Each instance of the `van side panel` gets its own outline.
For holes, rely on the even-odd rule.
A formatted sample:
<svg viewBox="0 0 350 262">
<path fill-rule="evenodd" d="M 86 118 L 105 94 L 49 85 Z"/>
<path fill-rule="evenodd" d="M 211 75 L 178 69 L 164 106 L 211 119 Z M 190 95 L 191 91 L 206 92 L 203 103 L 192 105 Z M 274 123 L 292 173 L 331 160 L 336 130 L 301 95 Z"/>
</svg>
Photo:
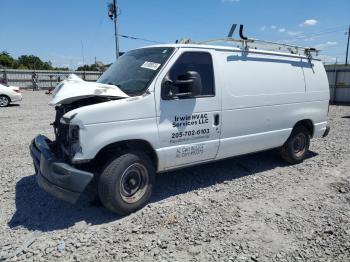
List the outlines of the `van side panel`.
<svg viewBox="0 0 350 262">
<path fill-rule="evenodd" d="M 83 150 L 75 154 L 73 161 L 77 161 L 88 159 L 93 159 L 101 149 L 110 144 L 126 140 L 143 140 L 147 142 L 155 149 L 159 147 L 159 140 L 154 107 L 154 96 L 150 94 L 145 96 L 121 99 L 79 108 L 79 109 L 68 112 L 74 115 L 76 111 L 80 121 L 85 124 L 80 126 L 80 139 Z"/>
<path fill-rule="evenodd" d="M 222 96 L 222 131 L 220 141 L 220 147 L 217 158 L 223 158 L 282 146 L 289 136 L 296 122 L 305 119 L 314 119 L 314 115 L 318 115 L 323 109 L 323 102 L 308 100 L 306 94 L 306 89 L 303 68 L 310 68 L 310 63 L 299 58 L 236 52 L 218 52 L 221 76 L 219 84 L 223 91 Z"/>
<path fill-rule="evenodd" d="M 327 123 L 327 115 L 329 103 L 330 96 L 329 89 L 329 84 L 326 72 L 324 67 L 321 61 L 312 60 L 313 67 L 303 67 L 305 77 L 306 87 L 306 99 L 309 101 L 314 101 L 313 113 L 314 133 L 314 137 L 322 137 L 326 129 Z"/>
</svg>

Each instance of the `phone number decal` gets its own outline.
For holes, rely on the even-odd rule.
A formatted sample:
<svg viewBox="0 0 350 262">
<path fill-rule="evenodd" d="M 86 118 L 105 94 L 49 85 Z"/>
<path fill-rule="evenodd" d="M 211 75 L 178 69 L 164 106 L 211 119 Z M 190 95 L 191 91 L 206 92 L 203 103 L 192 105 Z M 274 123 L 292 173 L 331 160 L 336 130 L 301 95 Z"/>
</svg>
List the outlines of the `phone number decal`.
<svg viewBox="0 0 350 262">
<path fill-rule="evenodd" d="M 193 136 L 209 134 L 210 130 L 208 129 L 199 129 L 201 130 L 196 130 L 184 131 L 173 133 L 172 134 L 171 138 L 173 139 L 185 137 L 189 137 Z"/>
</svg>

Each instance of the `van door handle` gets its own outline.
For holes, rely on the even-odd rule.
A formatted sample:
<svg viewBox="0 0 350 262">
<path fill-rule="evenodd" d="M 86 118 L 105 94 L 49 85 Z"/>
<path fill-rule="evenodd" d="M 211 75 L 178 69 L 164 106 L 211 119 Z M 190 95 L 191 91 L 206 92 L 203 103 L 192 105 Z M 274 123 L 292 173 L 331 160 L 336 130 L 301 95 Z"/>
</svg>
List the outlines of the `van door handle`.
<svg viewBox="0 0 350 262">
<path fill-rule="evenodd" d="M 214 114 L 214 126 L 219 126 L 220 122 L 220 115 L 218 114 Z"/>
</svg>

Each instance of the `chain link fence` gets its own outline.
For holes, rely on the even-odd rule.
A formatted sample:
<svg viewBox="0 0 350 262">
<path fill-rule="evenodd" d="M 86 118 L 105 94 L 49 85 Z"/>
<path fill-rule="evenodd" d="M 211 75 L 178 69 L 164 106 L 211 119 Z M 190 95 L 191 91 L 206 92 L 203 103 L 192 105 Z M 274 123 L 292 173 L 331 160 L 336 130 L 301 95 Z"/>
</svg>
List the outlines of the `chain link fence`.
<svg viewBox="0 0 350 262">
<path fill-rule="evenodd" d="M 37 87 L 41 89 L 47 89 L 54 88 L 59 82 L 64 80 L 71 74 L 75 74 L 81 78 L 86 81 L 97 81 L 100 76 L 101 76 L 102 72 L 96 71 L 63 71 L 41 70 L 28 70 L 6 69 L 0 69 L 0 79 L 6 83 L 13 86 L 17 86 L 24 89 L 32 89 L 34 85 L 33 79 L 36 78 Z"/>
<path fill-rule="evenodd" d="M 327 66 L 326 70 L 328 78 L 330 89 L 330 102 L 333 103 L 350 103 L 350 67 L 344 67 L 346 66 L 341 67 L 337 66 L 331 67 L 333 66 Z"/>
<path fill-rule="evenodd" d="M 102 72 L 96 71 L 63 71 L 41 70 L 28 70 L 6 69 L 0 69 L 0 78 L 10 85 L 26 89 L 32 89 L 34 84 L 33 81 L 33 76 L 35 76 L 37 85 L 40 89 L 48 89 L 53 88 L 61 81 L 66 79 L 69 74 L 75 74 L 86 81 L 97 81 L 100 76 L 101 76 Z M 345 67 L 333 66 L 328 65 L 326 69 L 330 88 L 330 99 L 331 103 L 350 103 L 350 67 Z"/>
</svg>

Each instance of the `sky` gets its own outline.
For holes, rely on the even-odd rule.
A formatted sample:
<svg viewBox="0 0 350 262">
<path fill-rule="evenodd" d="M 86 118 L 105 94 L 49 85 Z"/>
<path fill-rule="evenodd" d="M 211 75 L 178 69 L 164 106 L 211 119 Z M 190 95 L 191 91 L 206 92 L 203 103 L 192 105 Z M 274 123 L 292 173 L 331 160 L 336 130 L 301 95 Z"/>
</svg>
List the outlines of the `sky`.
<svg viewBox="0 0 350 262">
<path fill-rule="evenodd" d="M 245 34 L 249 37 L 261 39 L 315 47 L 321 49 L 321 58 L 327 62 L 344 62 L 347 42 L 347 32 L 350 25 L 350 0 L 226 0 L 118 0 L 118 5 L 121 10 L 119 17 L 119 33 L 164 43 L 173 43 L 176 39 L 187 38 L 194 40 L 204 40 L 214 38 L 226 37 L 230 28 L 233 23 L 244 24 L 245 28 Z M 73 69 L 80 65 L 94 63 L 95 59 L 104 63 L 114 62 L 115 56 L 114 29 L 112 22 L 107 15 L 108 0 L 0 0 L 0 51 L 6 51 L 15 57 L 26 54 L 37 55 L 45 61 L 51 61 L 54 66 L 65 66 Z M 120 51 L 127 51 L 135 48 L 154 44 L 150 42 L 120 38 Z"/>
</svg>

